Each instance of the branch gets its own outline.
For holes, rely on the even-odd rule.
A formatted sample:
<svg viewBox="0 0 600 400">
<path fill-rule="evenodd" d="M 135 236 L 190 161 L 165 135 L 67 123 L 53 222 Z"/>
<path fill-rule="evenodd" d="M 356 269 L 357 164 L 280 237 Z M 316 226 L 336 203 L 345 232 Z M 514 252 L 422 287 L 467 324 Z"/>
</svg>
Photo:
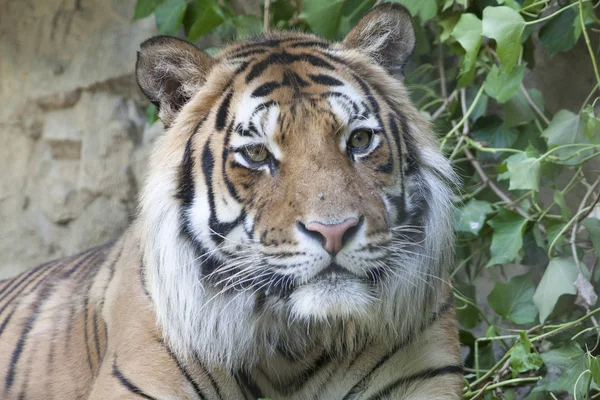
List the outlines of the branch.
<svg viewBox="0 0 600 400">
<path fill-rule="evenodd" d="M 585 277 L 583 273 L 577 253 L 576 240 L 576 235 L 579 225 L 579 221 L 583 220 L 588 213 L 582 214 L 583 211 L 588 200 L 600 183 L 600 177 L 598 177 L 594 183 L 589 187 L 587 192 L 580 203 L 576 215 L 581 215 L 581 216 L 575 219 L 571 231 L 571 250 L 578 272 L 578 276 L 576 280 L 573 284 L 577 290 L 578 295 L 577 297 L 576 304 L 580 305 L 588 312 L 590 311 L 590 307 L 596 303 L 598 297 L 589 281 Z M 593 318 L 594 325 L 597 326 L 597 322 Z M 600 199 L 599 195 L 594 204 Z M 590 212 L 593 208 L 594 206 L 590 207 Z"/>
<path fill-rule="evenodd" d="M 524 85 L 521 82 L 520 87 L 522 92 L 524 96 L 529 104 L 533 109 L 548 126 L 551 123 L 548 119 L 531 98 Z"/>
<path fill-rule="evenodd" d="M 265 34 L 269 32 L 270 24 L 270 10 L 271 0 L 265 0 L 264 5 L 264 14 L 263 29 L 263 33 L 265 33 Z"/>
</svg>

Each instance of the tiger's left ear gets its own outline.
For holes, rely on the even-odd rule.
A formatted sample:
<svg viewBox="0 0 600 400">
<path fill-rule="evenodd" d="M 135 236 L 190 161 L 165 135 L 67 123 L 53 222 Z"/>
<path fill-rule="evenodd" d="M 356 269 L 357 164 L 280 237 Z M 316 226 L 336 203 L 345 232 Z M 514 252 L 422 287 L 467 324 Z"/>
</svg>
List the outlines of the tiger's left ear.
<svg viewBox="0 0 600 400">
<path fill-rule="evenodd" d="M 391 75 L 402 78 L 404 66 L 414 51 L 416 44 L 416 38 L 411 15 L 405 7 L 396 3 L 385 3 L 371 9 L 346 36 L 342 44 L 349 48 L 355 48 L 367 54 L 376 60 Z"/>
<path fill-rule="evenodd" d="M 167 127 L 173 121 L 181 109 L 201 87 L 205 82 L 208 74 L 214 64 L 214 59 L 190 43 L 174 37 L 158 36 L 147 40 L 141 44 L 141 48 L 138 54 L 136 66 L 136 78 L 141 90 L 158 109 L 158 116 Z"/>
</svg>

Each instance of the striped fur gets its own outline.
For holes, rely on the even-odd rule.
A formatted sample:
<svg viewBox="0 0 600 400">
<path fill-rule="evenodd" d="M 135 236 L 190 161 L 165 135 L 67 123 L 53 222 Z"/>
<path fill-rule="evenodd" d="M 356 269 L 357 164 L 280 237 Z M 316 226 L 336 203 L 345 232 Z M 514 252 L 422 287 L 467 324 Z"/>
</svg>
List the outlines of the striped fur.
<svg viewBox="0 0 600 400">
<path fill-rule="evenodd" d="M 174 38 L 158 37 L 144 43 L 138 58 L 138 81 L 168 127 L 153 151 L 138 218 L 120 240 L 78 255 L 39 266 L 11 280 L 0 281 L 0 399 L 259 399 L 460 399 L 462 375 L 452 299 L 446 278 L 452 252 L 451 187 L 454 177 L 448 161 L 439 154 L 429 125 L 412 105 L 402 83 L 402 67 L 414 47 L 414 35 L 405 9 L 387 4 L 373 9 L 341 43 L 331 43 L 307 34 L 280 33 L 230 45 L 213 58 Z M 337 255 L 328 254 L 319 238 L 305 228 L 311 222 L 334 225 L 350 218 L 357 220 Z M 357 129 L 373 133 L 370 143 L 359 151 L 348 146 L 348 138 Z M 271 154 L 265 163 L 255 163 L 243 155 L 244 147 L 264 146 Z"/>
</svg>

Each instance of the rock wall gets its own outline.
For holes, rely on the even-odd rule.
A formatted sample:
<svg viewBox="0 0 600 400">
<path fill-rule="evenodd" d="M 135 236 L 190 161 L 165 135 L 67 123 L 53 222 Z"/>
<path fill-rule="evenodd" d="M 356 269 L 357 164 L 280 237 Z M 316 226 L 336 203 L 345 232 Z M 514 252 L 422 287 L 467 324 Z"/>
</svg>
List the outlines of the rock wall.
<svg viewBox="0 0 600 400">
<path fill-rule="evenodd" d="M 150 127 L 145 123 L 144 110 L 147 103 L 137 88 L 133 74 L 137 49 L 143 40 L 156 34 L 152 18 L 132 22 L 135 0 L 2 0 L 0 4 L 0 137 L 0 260 L 0 279 L 12 275 L 43 261 L 73 253 L 114 238 L 126 228 L 136 208 L 135 196 L 143 180 L 149 146 L 162 129 L 160 122 Z"/>
</svg>

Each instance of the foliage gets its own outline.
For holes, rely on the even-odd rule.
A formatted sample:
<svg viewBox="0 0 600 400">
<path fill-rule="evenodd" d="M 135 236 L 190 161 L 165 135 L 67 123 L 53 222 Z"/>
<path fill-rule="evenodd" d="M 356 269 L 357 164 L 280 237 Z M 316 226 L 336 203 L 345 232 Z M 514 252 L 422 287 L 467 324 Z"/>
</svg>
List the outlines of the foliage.
<svg viewBox="0 0 600 400">
<path fill-rule="evenodd" d="M 516 398 L 515 386 L 525 387 L 528 400 L 558 398 L 568 393 L 579 399 L 600 397 L 600 361 L 595 358 L 598 343 L 595 288 L 600 282 L 600 273 L 594 269 L 600 255 L 600 178 L 590 172 L 589 163 L 600 155 L 600 117 L 593 112 L 599 97 L 600 76 L 597 64 L 599 50 L 592 47 L 590 36 L 599 32 L 598 1 L 582 0 L 388 0 L 405 5 L 414 16 L 419 44 L 406 80 L 416 106 L 431 119 L 440 135 L 440 145 L 464 180 L 457 199 L 456 225 L 458 261 L 452 275 L 463 344 L 467 349 L 464 399 Z M 192 42 L 212 32 L 223 41 L 261 32 L 265 27 L 309 31 L 338 41 L 377 1 L 373 0 L 266 0 L 260 15 L 239 15 L 227 0 L 137 0 L 135 19 L 154 15 L 160 34 L 184 34 Z M 551 115 L 539 90 L 525 87 L 524 76 L 536 67 L 535 48 L 541 46 L 550 56 L 571 50 L 578 41 L 584 42 L 596 78 L 577 112 L 562 109 Z M 486 300 L 477 294 L 478 282 L 487 276 L 500 276 Z M 148 117 L 151 123 L 155 112 L 149 109 Z"/>
</svg>

